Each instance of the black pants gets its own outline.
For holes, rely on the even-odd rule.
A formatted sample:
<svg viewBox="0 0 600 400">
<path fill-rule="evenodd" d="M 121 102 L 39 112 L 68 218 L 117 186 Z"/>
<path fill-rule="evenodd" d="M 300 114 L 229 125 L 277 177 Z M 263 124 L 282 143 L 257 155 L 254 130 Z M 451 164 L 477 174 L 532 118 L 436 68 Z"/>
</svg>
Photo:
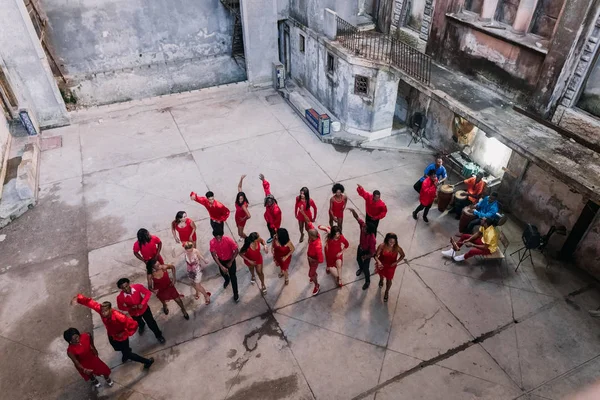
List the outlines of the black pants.
<svg viewBox="0 0 600 400">
<path fill-rule="evenodd" d="M 238 288 L 236 272 L 236 263 L 235 258 L 228 270 L 229 275 L 226 274 L 219 268 L 221 274 L 225 280 L 225 282 L 230 282 L 231 284 L 235 300 L 239 297 L 238 292 Z M 219 258 L 220 263 L 224 266 L 229 263 L 229 260 L 220 260 Z"/>
<path fill-rule="evenodd" d="M 268 224 L 267 225 L 269 231 L 270 237 L 271 238 L 273 238 L 276 233 L 276 230 L 273 228 Z"/>
<path fill-rule="evenodd" d="M 146 364 L 150 362 L 150 360 L 132 352 L 132 350 L 129 345 L 129 339 L 122 341 L 117 341 L 109 336 L 109 342 L 115 351 L 119 351 L 122 352 L 124 360 L 130 360 L 141 363 Z"/>
<path fill-rule="evenodd" d="M 473 220 L 468 224 L 465 234 L 466 233 L 471 234 L 473 233 L 473 229 L 478 225 L 481 225 L 481 219 L 477 218 Z"/>
<path fill-rule="evenodd" d="M 138 316 L 132 316 L 133 319 L 137 321 L 140 329 L 142 329 L 147 324 L 149 328 L 154 334 L 157 339 L 162 337 L 162 333 L 157 324 L 152 314 L 150 307 L 148 306 L 146 310 L 142 315 Z"/>
<path fill-rule="evenodd" d="M 217 230 L 224 231 L 224 222 L 218 222 L 211 219 L 210 222 L 213 231 Z"/>
<path fill-rule="evenodd" d="M 372 223 L 377 229 L 380 220 L 376 219 L 374 219 L 367 214 L 366 215 L 366 223 Z"/>
<path fill-rule="evenodd" d="M 362 272 L 365 278 L 365 283 L 369 284 L 370 282 L 370 265 L 371 257 L 368 258 L 364 260 L 363 261 L 362 256 L 369 254 L 369 252 L 358 247 L 357 250 L 357 255 L 356 259 L 360 269 Z"/>
<path fill-rule="evenodd" d="M 426 206 L 419 204 L 419 206 L 414 210 L 415 214 L 421 211 L 422 210 L 424 210 L 423 217 L 427 217 L 429 211 L 432 205 Z"/>
</svg>

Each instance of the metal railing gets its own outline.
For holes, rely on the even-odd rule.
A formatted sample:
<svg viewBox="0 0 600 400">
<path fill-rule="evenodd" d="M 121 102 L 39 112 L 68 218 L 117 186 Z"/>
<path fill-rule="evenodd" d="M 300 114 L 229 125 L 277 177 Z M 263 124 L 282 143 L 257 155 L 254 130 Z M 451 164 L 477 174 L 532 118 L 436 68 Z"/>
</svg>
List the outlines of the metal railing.
<svg viewBox="0 0 600 400">
<path fill-rule="evenodd" d="M 336 16 L 337 28 L 336 39 L 342 46 L 351 51 L 356 55 L 371 60 L 386 63 L 399 69 L 414 78 L 429 85 L 431 73 L 431 57 L 426 54 L 392 36 L 375 32 L 361 31 L 356 27 L 338 16 Z"/>
</svg>

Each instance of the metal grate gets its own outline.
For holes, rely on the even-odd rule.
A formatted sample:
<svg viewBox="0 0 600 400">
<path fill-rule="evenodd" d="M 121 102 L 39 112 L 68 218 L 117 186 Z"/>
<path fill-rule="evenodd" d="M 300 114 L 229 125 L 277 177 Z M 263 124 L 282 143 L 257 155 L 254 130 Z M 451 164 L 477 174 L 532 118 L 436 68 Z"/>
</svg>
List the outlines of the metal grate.
<svg viewBox="0 0 600 400">
<path fill-rule="evenodd" d="M 368 95 L 369 83 L 369 78 L 361 75 L 355 75 L 355 78 L 354 93 L 358 95 Z"/>
</svg>

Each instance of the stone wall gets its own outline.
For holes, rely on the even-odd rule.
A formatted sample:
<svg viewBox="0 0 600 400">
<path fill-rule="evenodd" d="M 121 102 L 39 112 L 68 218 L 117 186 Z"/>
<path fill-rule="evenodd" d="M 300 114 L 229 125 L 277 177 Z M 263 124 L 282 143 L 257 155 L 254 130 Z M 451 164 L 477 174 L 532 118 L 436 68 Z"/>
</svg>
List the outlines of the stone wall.
<svg viewBox="0 0 600 400">
<path fill-rule="evenodd" d="M 574 254 L 575 261 L 579 267 L 587 271 L 600 280 L 600 213 L 598 213 L 595 218 L 586 235 L 580 243 Z"/>
</svg>

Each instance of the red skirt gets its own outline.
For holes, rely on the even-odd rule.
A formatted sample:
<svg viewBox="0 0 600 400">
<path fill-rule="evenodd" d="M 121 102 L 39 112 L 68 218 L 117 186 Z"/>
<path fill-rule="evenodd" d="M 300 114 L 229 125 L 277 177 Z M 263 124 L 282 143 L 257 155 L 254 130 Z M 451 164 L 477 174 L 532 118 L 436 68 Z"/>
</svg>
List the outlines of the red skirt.
<svg viewBox="0 0 600 400">
<path fill-rule="evenodd" d="M 390 280 L 393 280 L 395 273 L 396 267 L 393 267 L 384 265 L 382 269 L 377 269 L 377 273 L 381 276 L 380 277 Z"/>
<path fill-rule="evenodd" d="M 156 295 L 159 300 L 164 301 L 174 300 L 181 297 L 185 297 L 184 296 L 180 294 L 174 286 L 169 286 L 169 287 L 162 289 L 158 290 Z"/>
</svg>

